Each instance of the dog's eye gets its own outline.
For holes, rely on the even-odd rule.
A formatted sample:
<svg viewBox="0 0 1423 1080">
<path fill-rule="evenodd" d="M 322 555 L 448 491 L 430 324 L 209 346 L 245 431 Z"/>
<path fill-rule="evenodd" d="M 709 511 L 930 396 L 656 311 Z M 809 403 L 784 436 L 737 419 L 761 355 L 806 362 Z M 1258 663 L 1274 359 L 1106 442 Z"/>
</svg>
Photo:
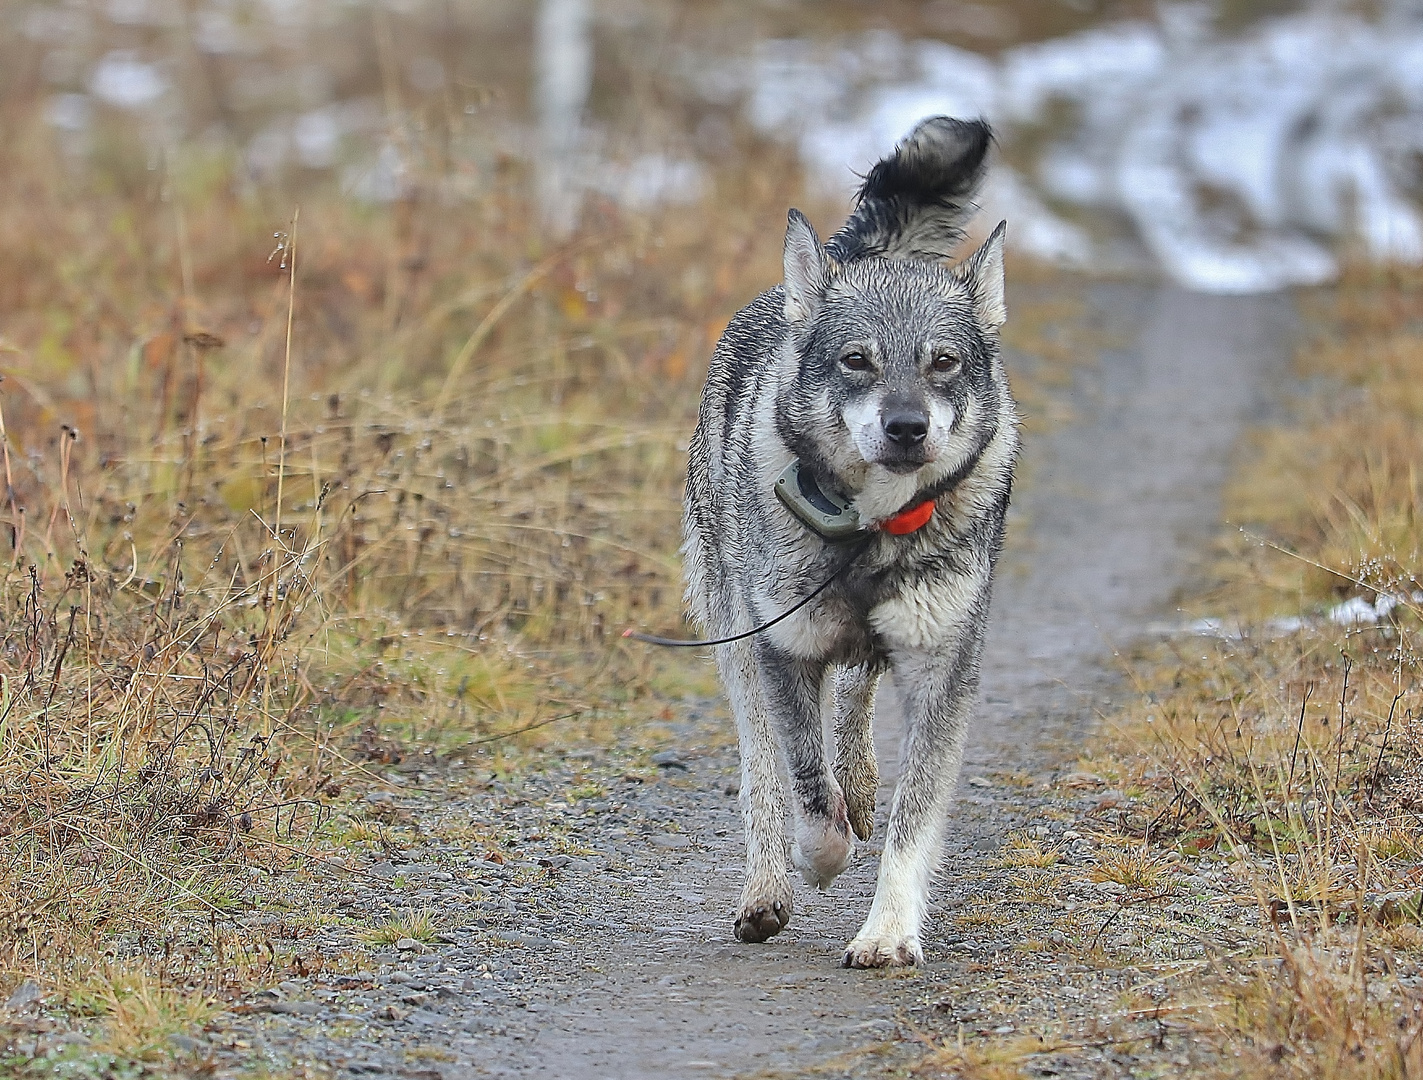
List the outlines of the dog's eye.
<svg viewBox="0 0 1423 1080">
<path fill-rule="evenodd" d="M 840 359 L 841 364 L 850 370 L 857 371 L 861 371 L 865 370 L 870 366 L 868 357 L 862 352 L 854 351 L 843 355 Z"/>
<path fill-rule="evenodd" d="M 934 356 L 932 363 L 933 370 L 940 373 L 949 373 L 956 372 L 962 365 L 960 358 L 948 353 L 940 353 Z"/>
</svg>

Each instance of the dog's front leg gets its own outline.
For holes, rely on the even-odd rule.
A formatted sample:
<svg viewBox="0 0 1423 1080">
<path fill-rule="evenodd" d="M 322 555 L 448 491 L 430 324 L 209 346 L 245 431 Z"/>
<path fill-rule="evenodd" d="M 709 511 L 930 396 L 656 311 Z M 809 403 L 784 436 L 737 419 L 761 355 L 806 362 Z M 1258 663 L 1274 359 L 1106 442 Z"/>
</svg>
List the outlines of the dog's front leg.
<svg viewBox="0 0 1423 1080">
<path fill-rule="evenodd" d="M 828 765 L 821 711 L 822 692 L 827 666 L 824 661 L 803 659 L 781 649 L 773 642 L 764 638 L 756 644 L 756 655 L 775 734 L 785 759 L 793 794 L 794 826 L 792 860 L 810 886 L 827 888 L 847 865 L 853 852 L 845 798 Z"/>
<path fill-rule="evenodd" d="M 744 942 L 763 942 L 786 927 L 793 910 L 793 896 L 786 863 L 784 827 L 785 808 L 775 760 L 775 743 L 751 642 L 741 641 L 717 648 L 717 661 L 737 728 L 741 765 L 740 803 L 743 816 L 746 847 L 746 872 L 734 926 L 735 937 Z"/>
<path fill-rule="evenodd" d="M 896 681 L 901 688 L 909 724 L 901 775 L 895 790 L 874 899 L 867 920 L 844 954 L 844 966 L 861 968 L 912 965 L 923 961 L 919 935 L 932 879 L 940 858 L 947 813 L 961 766 L 970 711 L 977 686 L 977 643 L 967 643 L 947 654 L 921 654 L 895 659 Z"/>
<path fill-rule="evenodd" d="M 833 708 L 836 754 L 833 772 L 846 798 L 849 822 L 860 840 L 868 840 L 872 834 L 879 778 L 873 738 L 874 699 L 880 679 L 879 669 L 869 665 L 837 669 L 834 680 L 834 704 Z"/>
</svg>

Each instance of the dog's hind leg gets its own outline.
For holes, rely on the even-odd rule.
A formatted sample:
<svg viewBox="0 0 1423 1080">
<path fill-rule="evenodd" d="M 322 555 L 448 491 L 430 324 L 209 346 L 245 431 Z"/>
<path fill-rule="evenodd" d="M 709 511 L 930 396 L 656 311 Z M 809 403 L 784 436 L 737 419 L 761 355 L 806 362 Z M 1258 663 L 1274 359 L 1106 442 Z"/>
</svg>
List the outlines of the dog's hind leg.
<svg viewBox="0 0 1423 1080">
<path fill-rule="evenodd" d="M 971 705 L 976 689 L 976 647 L 971 644 L 967 650 L 952 650 L 949 656 L 922 654 L 907 662 L 896 661 L 896 682 L 902 692 L 908 716 L 907 744 L 903 756 L 903 768 L 894 794 L 873 904 L 863 927 L 847 947 L 843 960 L 845 966 L 858 968 L 913 965 L 923 961 L 919 937 L 933 876 L 940 858 L 946 821 L 962 760 Z"/>
<path fill-rule="evenodd" d="M 751 643 L 743 641 L 717 648 L 717 661 L 737 728 L 741 762 L 740 802 L 743 815 L 746 847 L 746 874 L 734 925 L 735 936 L 742 942 L 763 942 L 786 927 L 793 911 L 793 896 L 786 863 L 783 795 L 776 767 L 775 743 Z"/>
<path fill-rule="evenodd" d="M 822 721 L 822 694 L 827 666 L 824 662 L 797 658 L 764 639 L 757 643 L 756 652 L 767 702 L 793 790 L 794 831 L 791 859 L 809 885 L 824 889 L 845 869 L 853 852 L 845 798 L 829 767 Z"/>
<path fill-rule="evenodd" d="M 872 834 L 879 778 L 873 738 L 874 703 L 881 672 L 869 666 L 836 668 L 834 680 L 833 722 L 836 750 L 833 773 L 844 794 L 849 822 L 859 840 L 868 840 Z"/>
</svg>

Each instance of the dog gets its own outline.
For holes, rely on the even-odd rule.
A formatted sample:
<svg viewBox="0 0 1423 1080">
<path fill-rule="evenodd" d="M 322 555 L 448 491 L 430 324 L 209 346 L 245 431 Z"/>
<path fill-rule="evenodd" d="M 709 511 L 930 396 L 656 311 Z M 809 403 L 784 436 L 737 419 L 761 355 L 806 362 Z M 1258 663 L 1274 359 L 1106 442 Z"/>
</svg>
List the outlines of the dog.
<svg viewBox="0 0 1423 1080">
<path fill-rule="evenodd" d="M 987 123 L 936 117 L 924 121 L 867 175 L 847 223 L 823 246 L 806 217 L 792 208 L 784 245 L 784 283 L 762 294 L 731 320 L 714 352 L 689 453 L 682 551 L 690 612 L 713 637 L 744 637 L 717 645 L 716 660 L 739 734 L 747 871 L 733 930 L 742 942 L 763 942 L 786 927 L 793 908 L 778 753 L 791 788 L 790 860 L 810 885 L 824 889 L 846 868 L 858 839 L 871 836 L 878 778 L 872 735 L 875 692 L 883 673 L 893 672 L 907 712 L 906 743 L 870 912 L 842 957 L 847 968 L 922 964 L 920 933 L 974 702 L 994 568 L 1000 552 L 1019 442 L 1019 422 L 999 353 L 999 331 L 1005 320 L 1002 223 L 966 261 L 948 266 L 983 178 L 992 135 Z M 829 708 L 835 759 L 830 765 L 822 721 Z"/>
</svg>

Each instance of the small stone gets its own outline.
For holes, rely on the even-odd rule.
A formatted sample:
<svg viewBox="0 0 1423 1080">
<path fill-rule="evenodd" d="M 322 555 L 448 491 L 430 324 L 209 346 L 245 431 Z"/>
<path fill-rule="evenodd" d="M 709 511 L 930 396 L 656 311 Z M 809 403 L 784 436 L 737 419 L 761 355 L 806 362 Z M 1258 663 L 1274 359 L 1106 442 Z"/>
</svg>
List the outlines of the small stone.
<svg viewBox="0 0 1423 1080">
<path fill-rule="evenodd" d="M 18 985 L 7 1000 L 5 1007 L 7 1011 L 18 1012 L 38 1007 L 41 1001 L 41 990 L 37 981 L 33 979 L 26 979 Z"/>
<path fill-rule="evenodd" d="M 405 937 L 396 941 L 395 945 L 396 949 L 402 952 L 422 953 L 427 951 L 426 947 L 416 939 L 409 937 Z"/>
<path fill-rule="evenodd" d="M 993 782 L 985 777 L 977 776 L 969 778 L 967 782 L 970 786 L 978 788 L 989 788 L 993 786 Z"/>
<path fill-rule="evenodd" d="M 688 849 L 691 844 L 690 838 L 682 834 L 669 833 L 655 835 L 650 838 L 650 842 L 653 846 L 664 849 L 677 850 Z"/>
<path fill-rule="evenodd" d="M 273 1002 L 267 1009 L 270 1013 L 306 1016 L 318 1015 L 322 1010 L 322 1005 L 315 1001 L 303 1000 L 305 1001 L 295 1001 Z"/>
<path fill-rule="evenodd" d="M 675 750 L 665 750 L 652 755 L 650 759 L 653 764 L 663 769 L 675 769 L 688 772 L 689 766 Z"/>
<path fill-rule="evenodd" d="M 394 1021 L 399 1021 L 405 1019 L 409 1012 L 405 1009 L 397 1005 L 391 1004 L 377 1011 L 376 1018 Z"/>
</svg>

